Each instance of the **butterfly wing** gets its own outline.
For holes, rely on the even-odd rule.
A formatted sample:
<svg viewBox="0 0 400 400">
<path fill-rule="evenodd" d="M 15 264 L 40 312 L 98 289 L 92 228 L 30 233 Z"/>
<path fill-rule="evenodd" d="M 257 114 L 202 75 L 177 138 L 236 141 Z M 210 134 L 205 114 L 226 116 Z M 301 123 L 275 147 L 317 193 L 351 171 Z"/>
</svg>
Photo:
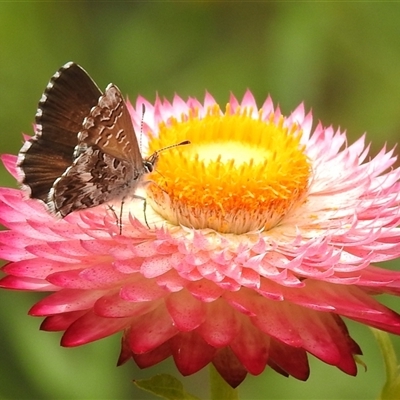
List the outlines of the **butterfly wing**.
<svg viewBox="0 0 400 400">
<path fill-rule="evenodd" d="M 78 155 L 84 152 L 88 146 L 96 146 L 106 153 L 113 156 L 118 159 L 128 161 L 140 172 L 143 168 L 143 160 L 140 151 L 130 115 L 120 90 L 115 85 L 109 84 L 105 92 L 100 98 L 97 105 L 92 109 L 90 113 L 84 121 L 82 130 L 78 136 L 79 142 L 77 152 Z"/>
<path fill-rule="evenodd" d="M 51 211 L 57 215 L 63 217 L 75 210 L 93 207 L 112 200 L 122 199 L 134 192 L 145 172 L 143 161 L 138 145 L 131 118 L 121 93 L 115 85 L 110 84 L 103 95 L 99 99 L 98 104 L 92 108 L 88 116 L 84 119 L 82 129 L 78 136 L 78 142 L 74 154 L 75 159 L 71 166 L 56 180 L 49 195 L 48 204 Z"/>
<path fill-rule="evenodd" d="M 75 63 L 67 63 L 51 79 L 40 101 L 36 117 L 36 135 L 21 148 L 17 165 L 22 179 L 22 184 L 30 188 L 31 197 L 40 199 L 48 205 L 50 212 L 62 217 L 73 211 L 91 207 L 126 196 L 134 191 L 145 171 L 144 165 L 131 119 L 122 95 L 115 85 L 110 84 L 103 94 L 85 71 Z"/>
<path fill-rule="evenodd" d="M 98 146 L 91 146 L 75 160 L 75 161 L 54 184 L 49 194 L 48 203 L 50 211 L 60 217 L 64 217 L 73 211 L 80 210 L 96 206 L 112 200 L 123 199 L 127 194 L 134 190 L 138 183 L 140 178 L 134 171 L 131 164 L 127 161 L 118 159 L 111 155 L 102 151 Z"/>
<path fill-rule="evenodd" d="M 86 72 L 81 67 L 74 63 L 67 63 L 52 77 L 43 94 L 39 104 L 36 116 L 36 134 L 30 141 L 26 142 L 20 151 L 17 164 L 23 185 L 29 188 L 31 197 L 47 201 L 48 195 L 54 183 L 66 170 L 73 162 L 75 148 L 78 143 L 78 133 L 82 128 L 83 121 L 97 103 L 102 93 Z"/>
</svg>

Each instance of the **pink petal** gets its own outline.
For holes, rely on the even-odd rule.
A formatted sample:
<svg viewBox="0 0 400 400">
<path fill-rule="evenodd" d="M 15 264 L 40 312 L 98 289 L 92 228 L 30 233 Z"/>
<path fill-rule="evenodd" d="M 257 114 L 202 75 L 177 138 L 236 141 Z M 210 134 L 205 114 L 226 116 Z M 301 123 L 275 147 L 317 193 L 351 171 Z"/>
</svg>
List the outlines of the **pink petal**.
<svg viewBox="0 0 400 400">
<path fill-rule="evenodd" d="M 90 309 L 94 305 L 96 301 L 104 293 L 100 291 L 92 291 L 90 292 L 82 290 L 75 290 L 67 289 L 51 294 L 34 305 L 31 309 L 29 313 L 34 316 L 46 316 L 76 311 L 81 311 Z"/>
<path fill-rule="evenodd" d="M 214 347 L 219 348 L 226 346 L 232 343 L 234 339 L 238 336 L 240 330 L 241 320 L 240 316 L 222 299 L 220 299 L 207 304 L 206 310 L 207 313 L 202 324 L 197 330 L 206 342 Z"/>
<path fill-rule="evenodd" d="M 16 167 L 17 157 L 13 155 L 8 154 L 4 154 L 0 156 L 0 158 L 8 172 L 16 179 L 18 179 L 18 173 Z"/>
<path fill-rule="evenodd" d="M 72 347 L 81 345 L 104 338 L 124 329 L 131 322 L 131 318 L 104 318 L 96 315 L 92 312 L 88 312 L 79 318 L 68 327 L 63 336 L 61 341 L 61 345 L 67 347 Z"/>
<path fill-rule="evenodd" d="M 144 315 L 133 319 L 131 321 L 129 332 L 127 340 L 132 351 L 137 354 L 142 354 L 151 351 L 164 343 L 178 333 L 177 329 L 174 325 L 164 306 L 161 306 Z"/>
<path fill-rule="evenodd" d="M 172 294 L 166 298 L 166 306 L 176 328 L 182 332 L 188 332 L 193 330 L 200 326 L 200 325 L 205 319 L 205 304 L 195 298 L 186 290 L 183 290 Z"/>
</svg>

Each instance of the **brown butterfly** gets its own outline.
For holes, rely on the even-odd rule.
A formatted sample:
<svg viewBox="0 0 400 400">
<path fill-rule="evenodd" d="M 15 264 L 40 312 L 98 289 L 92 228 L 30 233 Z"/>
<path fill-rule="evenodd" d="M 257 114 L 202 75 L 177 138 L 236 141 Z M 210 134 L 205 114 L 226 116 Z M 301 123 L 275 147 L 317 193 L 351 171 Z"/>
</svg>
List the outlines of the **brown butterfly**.
<svg viewBox="0 0 400 400">
<path fill-rule="evenodd" d="M 64 217 L 73 211 L 85 209 L 116 200 L 123 200 L 128 197 L 139 197 L 134 194 L 144 175 L 153 171 L 161 151 L 174 147 L 191 143 L 186 141 L 161 149 L 145 159 L 142 157 L 130 115 L 120 90 L 114 84 L 109 84 L 103 94 L 87 73 L 76 63 L 68 62 L 50 80 L 40 100 L 36 116 L 36 135 L 24 144 L 20 151 L 17 164 L 20 173 L 22 186 L 29 188 L 31 198 L 42 200 L 48 207 L 49 211 L 59 217 Z"/>
</svg>

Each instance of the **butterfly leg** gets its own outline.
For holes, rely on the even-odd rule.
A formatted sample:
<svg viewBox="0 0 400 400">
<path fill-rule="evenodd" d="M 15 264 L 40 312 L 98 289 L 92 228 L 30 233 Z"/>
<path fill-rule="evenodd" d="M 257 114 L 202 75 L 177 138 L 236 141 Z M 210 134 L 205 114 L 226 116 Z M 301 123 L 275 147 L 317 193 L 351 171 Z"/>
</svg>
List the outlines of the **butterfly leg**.
<svg viewBox="0 0 400 400">
<path fill-rule="evenodd" d="M 144 200 L 143 205 L 143 210 L 145 222 L 148 228 L 150 229 L 150 227 L 147 221 L 147 217 L 146 213 L 147 203 L 146 199 L 142 199 Z"/>
<path fill-rule="evenodd" d="M 119 219 L 119 232 L 121 236 L 122 234 L 122 217 L 123 211 L 124 199 L 122 199 L 121 202 L 120 212 Z"/>
<path fill-rule="evenodd" d="M 150 230 L 150 227 L 147 218 L 146 212 L 147 206 L 147 202 L 146 198 L 143 197 L 138 195 L 134 195 L 131 197 L 143 201 L 143 208 L 144 220 L 146 225 Z M 114 211 L 114 213 L 119 223 L 118 224 L 120 228 L 120 234 L 122 234 L 122 221 L 123 207 L 125 200 L 125 196 L 121 201 L 120 216 L 119 214 L 119 218 Z"/>
<path fill-rule="evenodd" d="M 112 205 L 108 205 L 109 210 L 113 213 L 117 222 L 117 226 L 119 227 L 119 234 L 122 235 L 122 223 L 123 207 L 125 202 L 125 198 L 124 197 L 121 201 L 121 205 L 119 213 L 119 217 L 117 214 L 113 206 Z M 145 198 L 141 196 L 135 195 L 132 197 L 143 201 L 143 208 L 144 220 L 146 225 L 150 230 L 150 227 L 147 218 L 146 212 L 147 206 L 147 202 Z"/>
<path fill-rule="evenodd" d="M 120 212 L 120 214 L 119 218 L 113 206 L 112 205 L 108 205 L 108 209 L 113 213 L 117 223 L 117 225 L 119 228 L 119 233 L 121 236 L 122 232 L 122 212 L 123 202 L 122 200 Z"/>
<path fill-rule="evenodd" d="M 143 201 L 143 208 L 144 220 L 148 228 L 150 229 L 150 227 L 147 220 L 146 210 L 147 208 L 147 201 L 144 197 L 137 195 L 132 196 L 137 199 L 139 199 Z"/>
</svg>

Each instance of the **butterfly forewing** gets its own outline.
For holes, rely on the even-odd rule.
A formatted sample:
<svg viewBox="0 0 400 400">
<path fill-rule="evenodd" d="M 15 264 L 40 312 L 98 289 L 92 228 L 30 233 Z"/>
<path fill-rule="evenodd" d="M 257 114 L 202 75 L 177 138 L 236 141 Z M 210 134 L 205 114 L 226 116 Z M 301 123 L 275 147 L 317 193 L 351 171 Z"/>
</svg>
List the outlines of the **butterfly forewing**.
<svg viewBox="0 0 400 400">
<path fill-rule="evenodd" d="M 102 93 L 95 83 L 90 77 L 81 67 L 74 63 L 68 63 L 55 74 L 50 81 L 39 104 L 39 111 L 36 117 L 36 123 L 42 126 L 42 135 L 49 136 L 52 132 L 48 128 L 55 128 L 68 134 L 56 139 L 67 143 L 72 137 L 68 135 L 69 132 L 77 143 L 77 134 L 81 129 L 83 120 L 88 114 L 92 107 L 96 105 Z"/>
<path fill-rule="evenodd" d="M 22 183 L 30 188 L 31 197 L 47 201 L 48 194 L 56 179 L 60 177 L 71 164 L 73 160 L 74 149 L 78 142 L 77 134 L 81 129 L 83 120 L 89 113 L 91 108 L 96 105 L 101 94 L 100 90 L 84 70 L 76 64 L 70 62 L 64 66 L 52 77 L 41 98 L 36 116 L 36 135 L 23 146 L 20 152 L 17 165 L 20 172 Z"/>
<path fill-rule="evenodd" d="M 128 161 L 139 171 L 143 170 L 143 162 L 131 118 L 120 90 L 114 85 L 110 84 L 106 89 L 105 93 L 100 98 L 97 106 L 92 109 L 89 116 L 84 120 L 82 132 L 78 135 L 79 143 L 83 148 L 90 146 L 96 146 L 106 153 L 111 155 L 120 160 L 124 160 Z"/>
</svg>

